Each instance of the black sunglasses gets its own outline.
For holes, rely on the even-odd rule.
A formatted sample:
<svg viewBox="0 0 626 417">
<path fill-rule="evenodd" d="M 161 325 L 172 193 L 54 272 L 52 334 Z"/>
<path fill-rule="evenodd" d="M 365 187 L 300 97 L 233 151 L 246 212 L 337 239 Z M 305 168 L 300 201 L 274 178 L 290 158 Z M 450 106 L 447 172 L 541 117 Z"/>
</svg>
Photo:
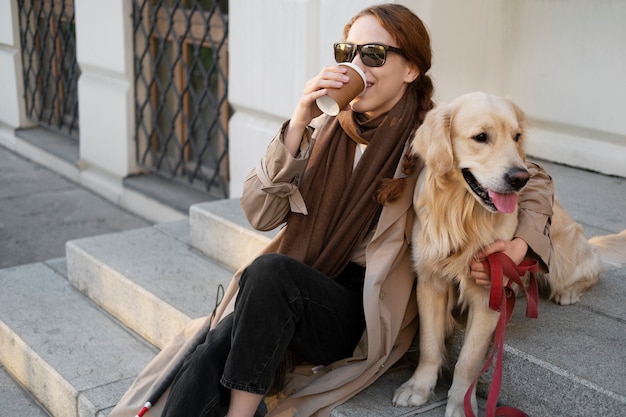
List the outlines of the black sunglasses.
<svg viewBox="0 0 626 417">
<path fill-rule="evenodd" d="M 334 43 L 334 55 L 337 63 L 350 62 L 355 58 L 357 51 L 360 55 L 360 57 L 363 64 L 369 67 L 379 67 L 385 64 L 387 55 L 387 52 L 394 52 L 404 56 L 402 50 L 398 48 L 382 44 L 378 44 L 374 43 L 370 44 L 359 45 L 343 42 Z"/>
</svg>

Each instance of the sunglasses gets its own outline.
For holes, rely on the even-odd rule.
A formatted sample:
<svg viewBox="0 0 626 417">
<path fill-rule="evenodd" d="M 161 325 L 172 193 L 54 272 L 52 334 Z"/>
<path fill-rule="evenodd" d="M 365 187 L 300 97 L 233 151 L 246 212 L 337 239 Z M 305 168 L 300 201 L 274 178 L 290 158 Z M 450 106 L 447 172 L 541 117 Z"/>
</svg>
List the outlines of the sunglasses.
<svg viewBox="0 0 626 417">
<path fill-rule="evenodd" d="M 337 63 L 352 62 L 358 52 L 363 63 L 365 65 L 369 67 L 379 67 L 385 64 L 388 51 L 389 52 L 394 52 L 404 56 L 402 50 L 398 48 L 382 44 L 378 44 L 374 43 L 370 44 L 359 45 L 343 42 L 334 43 L 334 55 Z"/>
</svg>

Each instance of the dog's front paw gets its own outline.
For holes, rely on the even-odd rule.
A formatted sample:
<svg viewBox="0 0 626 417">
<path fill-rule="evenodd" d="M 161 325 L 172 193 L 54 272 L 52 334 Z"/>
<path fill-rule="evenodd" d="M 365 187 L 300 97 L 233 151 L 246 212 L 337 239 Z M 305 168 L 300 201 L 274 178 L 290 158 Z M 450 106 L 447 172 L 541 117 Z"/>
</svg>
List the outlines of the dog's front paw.
<svg viewBox="0 0 626 417">
<path fill-rule="evenodd" d="M 472 381 L 463 380 L 463 379 L 455 375 L 455 378 L 451 387 L 448 393 L 448 399 L 445 413 L 445 417 L 465 417 L 465 412 L 464 408 L 465 404 L 465 395 Z M 470 402 L 474 415 L 478 415 L 478 408 L 475 389 L 474 389 L 470 397 Z"/>
<path fill-rule="evenodd" d="M 448 403 L 448 404 L 445 411 L 445 417 L 465 417 L 465 414 L 464 409 L 462 403 L 461 405 Z M 474 415 L 477 415 L 475 409 L 474 411 Z"/>
<path fill-rule="evenodd" d="M 415 383 L 413 377 L 403 384 L 395 391 L 392 402 L 395 407 L 403 407 L 418 406 L 426 403 L 432 394 L 432 388 L 421 385 L 423 384 Z"/>
<path fill-rule="evenodd" d="M 559 292 L 554 294 L 552 298 L 554 302 L 560 305 L 569 305 L 577 303 L 580 300 L 582 293 L 575 289 L 571 288 L 569 289 L 565 289 Z"/>
</svg>

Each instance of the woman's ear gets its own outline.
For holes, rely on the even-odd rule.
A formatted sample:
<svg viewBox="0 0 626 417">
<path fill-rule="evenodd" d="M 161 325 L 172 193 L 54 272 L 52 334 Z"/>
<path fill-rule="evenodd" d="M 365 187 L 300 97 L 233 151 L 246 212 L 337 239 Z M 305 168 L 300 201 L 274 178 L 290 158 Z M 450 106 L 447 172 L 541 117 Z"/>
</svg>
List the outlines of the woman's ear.
<svg viewBox="0 0 626 417">
<path fill-rule="evenodd" d="M 404 80 L 407 84 L 410 84 L 418 78 L 421 72 L 420 71 L 418 67 L 412 63 L 410 63 L 407 69 L 407 71 Z"/>
</svg>

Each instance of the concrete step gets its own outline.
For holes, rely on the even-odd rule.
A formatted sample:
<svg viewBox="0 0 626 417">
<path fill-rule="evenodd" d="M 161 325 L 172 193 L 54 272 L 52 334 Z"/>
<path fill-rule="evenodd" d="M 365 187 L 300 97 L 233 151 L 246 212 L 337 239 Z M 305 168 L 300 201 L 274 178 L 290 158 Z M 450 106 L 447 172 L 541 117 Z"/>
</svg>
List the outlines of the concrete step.
<svg viewBox="0 0 626 417">
<path fill-rule="evenodd" d="M 504 376 L 501 399 L 506 404 L 520 404 L 529 415 L 572 416 L 626 415 L 626 349 L 626 324 L 623 301 L 626 296 L 623 280 L 626 275 L 626 267 L 605 273 L 597 287 L 584 296 L 579 303 L 571 306 L 559 306 L 547 301 L 540 302 L 537 320 L 525 319 L 523 302 L 517 307 L 506 333 L 506 345 L 504 361 Z"/>
<path fill-rule="evenodd" d="M 182 221 L 128 232 L 71 241 L 67 244 L 68 278 L 75 286 L 122 322 L 160 348 L 191 318 L 209 313 L 218 283 L 227 284 L 232 272 L 258 254 L 276 232 L 262 233 L 252 230 L 243 216 L 236 199 L 191 206 L 190 215 L 191 231 Z M 406 367 L 396 369 L 367 391 L 349 403 L 332 412 L 335 417 L 375 415 L 365 409 L 380 409 L 386 416 L 393 410 L 403 415 L 410 411 L 412 415 L 422 415 L 426 417 L 442 417 L 445 404 L 445 386 L 438 387 L 436 398 L 426 406 L 395 410 L 390 405 L 388 393 L 396 388 L 401 379 L 409 378 L 410 372 Z M 372 398 L 379 398 L 378 405 L 372 408 Z M 147 312 L 145 316 L 137 310 L 136 305 Z M 207 257 L 198 256 L 197 250 Z M 154 323 L 160 324 L 156 329 Z"/>
<path fill-rule="evenodd" d="M 212 259 L 216 259 L 231 269 L 236 270 L 247 263 L 257 255 L 278 232 L 278 230 L 262 232 L 252 229 L 242 212 L 238 199 L 230 199 L 213 202 L 191 205 L 189 218 L 191 245 Z"/>
<path fill-rule="evenodd" d="M 57 417 L 84 416 L 104 417 L 137 374 L 157 352 L 155 348 L 129 331 L 74 288 L 63 275 L 64 260 L 58 260 L 0 270 L 0 361 L 13 378 L 26 388 L 51 415 Z M 3 407 L 1 415 L 12 416 L 21 414 L 4 414 L 8 410 Z M 34 408 L 26 403 L 23 407 Z"/>
<path fill-rule="evenodd" d="M 49 417 L 49 414 L 38 404 L 34 398 L 17 383 L 3 367 L 0 367 L 0 404 L 2 404 L 2 415 L 14 417 Z"/>
<path fill-rule="evenodd" d="M 499 404 L 516 407 L 533 417 L 571 417 L 626 416 L 626 389 L 624 385 L 626 378 L 626 321 L 617 314 L 610 313 L 611 307 L 594 304 L 601 299 L 623 298 L 626 294 L 621 289 L 609 297 L 605 292 L 615 290 L 614 280 L 623 278 L 626 274 L 626 267 L 604 274 L 602 282 L 576 305 L 563 307 L 546 301 L 540 301 L 538 319 L 528 319 L 524 317 L 525 306 L 524 299 L 518 299 L 514 315 L 506 330 L 502 385 L 499 398 Z M 346 403 L 334 409 L 332 417 L 372 417 L 376 416 L 397 417 L 419 416 L 440 417 L 444 415 L 447 392 L 450 382 L 446 377 L 442 378 L 429 403 L 421 407 L 411 408 L 394 408 L 389 404 L 395 389 L 412 375 L 415 364 L 405 364 L 389 371 L 372 386 Z M 485 416 L 485 407 L 490 381 L 489 377 L 478 384 L 479 406 L 479 415 Z M 451 349 L 453 358 L 458 351 L 462 338 L 461 333 Z M 613 304 L 613 313 L 624 309 L 622 304 Z"/>
<path fill-rule="evenodd" d="M 206 315 L 214 308 L 218 284 L 227 285 L 233 273 L 216 262 L 210 260 L 189 246 L 189 230 L 187 220 L 124 232 L 71 241 L 66 246 L 68 258 L 0 271 L 0 285 L 3 289 L 0 300 L 0 326 L 1 332 L 0 361 L 15 380 L 22 384 L 54 417 L 81 416 L 106 416 L 139 372 L 154 356 L 162 346 L 178 333 L 191 317 Z M 24 299 L 30 294 L 31 303 L 44 306 L 25 323 L 19 322 L 18 305 L 29 305 Z M 57 303 L 70 310 L 46 315 Z M 55 335 L 52 342 L 35 337 L 29 333 Z M 134 343 L 143 347 L 143 351 L 130 356 L 124 353 L 138 351 Z M 10 401 L 17 407 L 26 407 L 14 400 Z M 66 326 L 70 326 L 71 334 L 65 331 Z"/>
<path fill-rule="evenodd" d="M 219 263 L 204 256 L 189 245 L 189 230 L 187 221 L 179 221 L 162 225 L 71 241 L 66 244 L 68 279 L 79 290 L 127 326 L 160 349 L 177 334 L 190 319 L 210 314 L 215 306 L 219 285 L 227 286 L 233 273 Z"/>
<path fill-rule="evenodd" d="M 576 305 L 563 307 L 541 300 L 538 320 L 524 318 L 524 300 L 520 299 L 513 318 L 507 329 L 503 384 L 500 397 L 503 404 L 519 407 L 532 416 L 569 416 L 626 415 L 626 352 L 623 348 L 626 344 L 626 312 L 622 301 L 626 296 L 626 268 L 605 271 L 599 284 Z M 190 213 L 192 244 L 208 255 L 219 253 L 220 260 L 230 257 L 231 267 L 237 266 L 255 254 L 262 242 L 256 242 L 253 250 L 246 250 L 241 240 L 219 241 L 210 238 L 214 224 L 234 224 L 245 229 L 237 233 L 247 237 L 258 233 L 251 230 L 235 202 L 228 200 L 218 204 L 210 203 L 193 206 Z M 365 392 L 333 411 L 333 415 L 340 417 L 386 415 L 396 417 L 428 413 L 443 415 L 446 393 L 445 380 L 429 405 L 416 409 L 395 409 L 388 404 L 395 388 L 410 376 L 411 371 L 400 369 L 390 373 Z M 596 196 L 604 201 L 614 201 L 604 210 L 609 210 L 608 216 L 598 215 L 596 208 L 587 201 L 576 201 L 568 194 L 564 199 L 570 213 L 581 222 L 589 236 L 617 232 L 626 227 L 626 222 L 614 214 L 616 210 L 626 209 L 626 202 L 614 198 L 622 193 L 625 181 L 617 180 L 588 191 L 596 194 L 601 188 L 607 194 Z M 556 166 L 549 169 L 557 174 L 571 175 L 573 170 Z M 591 182 L 607 180 L 602 176 L 591 176 Z M 488 385 L 483 385 L 479 391 L 486 397 Z M 234 258 L 235 247 L 240 249 L 241 258 Z M 224 229 L 220 234 L 236 238 Z M 271 234 L 258 234 L 269 239 Z M 590 173 L 585 173 L 588 182 Z"/>
<path fill-rule="evenodd" d="M 63 262 L 36 264 L 19 272 L 8 270 L 0 271 L 1 297 L 17 300 L 15 307 L 6 307 L 3 298 L 0 308 L 3 332 L 18 328 L 23 335 L 2 338 L 25 358 L 35 351 L 37 359 L 19 360 L 26 365 L 9 367 L 1 347 L 2 365 L 56 417 L 82 417 L 105 416 L 136 374 L 154 354 L 156 349 L 134 336 L 135 331 L 157 348 L 162 347 L 191 318 L 207 314 L 213 309 L 218 284 L 227 285 L 233 271 L 258 253 L 273 234 L 251 231 L 234 199 L 192 206 L 190 220 L 67 242 L 67 274 L 69 282 L 92 300 L 87 299 L 63 281 Z M 569 416 L 626 415 L 626 394 L 623 382 L 626 378 L 626 311 L 622 303 L 626 295 L 626 268 L 605 272 L 599 284 L 575 306 L 561 307 L 545 302 L 540 303 L 539 320 L 523 318 L 524 300 L 519 300 L 515 315 L 507 330 L 503 387 L 500 397 L 503 403 L 521 408 L 532 416 Z M 442 417 L 445 406 L 446 388 L 444 380 L 429 405 L 417 408 L 392 408 L 390 401 L 394 389 L 411 375 L 412 368 L 396 367 L 361 394 L 332 411 L 334 417 L 410 416 Z M 94 346 L 122 339 L 131 346 L 142 346 L 142 354 L 132 361 L 125 356 L 113 366 L 111 357 L 89 357 Z M 93 300 L 128 328 L 118 328 L 126 337 L 91 335 L 92 329 L 109 327 L 99 321 L 117 325 L 116 321 L 93 304 Z M 16 318 L 19 304 L 41 306 L 34 309 L 55 313 L 21 323 Z M 49 354 L 55 350 L 80 353 L 89 359 L 88 364 L 68 369 L 74 357 L 69 354 Z M 584 226 L 592 234 L 621 227 L 601 222 Z M 85 310 L 69 310 L 66 317 L 55 311 L 56 304 L 80 306 L 86 305 Z M 44 348 L 39 352 L 36 347 L 37 338 L 54 338 L 54 349 Z M 58 321 L 66 321 L 78 329 L 77 335 L 59 332 Z M 82 327 L 74 316 L 79 316 L 96 325 Z M 59 386 L 52 397 L 41 386 Z M 94 375 L 94 383 L 83 382 L 80 377 L 85 374 Z M 132 349 L 123 345 L 106 349 L 112 351 Z M 69 399 L 63 407 L 55 411 L 61 398 Z M 86 410 L 81 414 L 72 413 L 71 403 L 75 410 Z M 95 320 L 92 310 L 103 316 Z M 26 285 L 32 281 L 36 292 Z M 83 343 L 81 334 L 90 335 Z M 55 279 L 40 278 L 52 275 Z"/>
</svg>

